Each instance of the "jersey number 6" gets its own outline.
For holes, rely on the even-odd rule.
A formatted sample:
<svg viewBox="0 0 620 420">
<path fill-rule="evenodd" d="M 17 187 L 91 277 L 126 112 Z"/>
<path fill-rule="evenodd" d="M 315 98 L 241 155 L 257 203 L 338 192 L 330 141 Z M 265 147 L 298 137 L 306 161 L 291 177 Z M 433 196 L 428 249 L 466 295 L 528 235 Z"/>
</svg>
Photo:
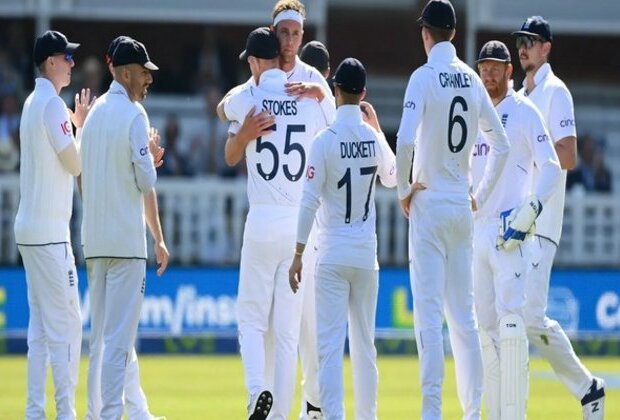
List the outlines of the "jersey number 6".
<svg viewBox="0 0 620 420">
<path fill-rule="evenodd" d="M 455 96 L 453 99 L 450 107 L 448 127 L 448 144 L 449 150 L 453 153 L 457 153 L 462 150 L 465 145 L 467 137 L 467 127 L 465 119 L 460 115 L 454 115 L 455 107 L 457 103 L 461 105 L 463 113 L 468 110 L 467 101 L 461 96 Z M 458 144 L 454 144 L 453 137 L 454 124 L 459 124 L 461 128 L 461 137 Z"/>
<path fill-rule="evenodd" d="M 300 168 L 293 173 L 289 170 L 289 165 L 285 163 L 282 167 L 285 177 L 289 180 L 294 182 L 300 179 L 305 169 L 306 161 L 306 156 L 304 148 L 300 143 L 292 142 L 291 137 L 294 132 L 302 133 L 306 132 L 305 125 L 287 125 L 284 149 L 283 154 L 287 155 L 292 152 L 297 152 L 300 156 Z M 258 136 L 256 144 L 256 152 L 259 153 L 266 149 L 273 155 L 273 166 L 270 172 L 265 172 L 261 164 L 257 162 L 257 170 L 261 177 L 267 181 L 272 180 L 277 174 L 279 166 L 279 155 L 276 146 L 272 143 L 268 141 L 263 141 L 262 136 Z"/>
</svg>

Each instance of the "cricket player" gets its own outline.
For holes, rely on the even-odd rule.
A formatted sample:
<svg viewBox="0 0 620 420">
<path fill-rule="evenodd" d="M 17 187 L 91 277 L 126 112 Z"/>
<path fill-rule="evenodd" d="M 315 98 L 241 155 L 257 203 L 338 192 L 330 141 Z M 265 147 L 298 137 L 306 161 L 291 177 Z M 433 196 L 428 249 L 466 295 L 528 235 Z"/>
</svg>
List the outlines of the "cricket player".
<svg viewBox="0 0 620 420">
<path fill-rule="evenodd" d="M 378 288 L 378 272 L 375 206 L 374 202 L 375 180 L 378 175 L 385 186 L 392 187 L 396 185 L 394 156 L 384 136 L 369 125 L 363 122 L 360 102 L 365 95 L 366 72 L 360 61 L 348 57 L 338 66 L 334 78 L 337 113 L 336 122 L 317 137 L 312 145 L 297 228 L 297 243 L 289 274 L 290 286 L 295 293 L 303 283 L 302 270 L 302 258 L 317 211 L 322 212 L 320 220 L 324 221 L 318 233 L 318 263 L 316 271 L 316 305 L 319 357 L 319 375 L 321 407 L 325 419 L 344 419 L 344 391 L 342 373 L 343 355 L 348 323 L 355 396 L 355 419 L 376 419 L 377 382 L 376 351 L 374 344 L 374 329 Z"/>
<path fill-rule="evenodd" d="M 294 247 L 297 218 L 302 189 L 302 177 L 305 172 L 310 143 L 317 132 L 328 125 L 319 103 L 314 99 L 290 97 L 286 92 L 286 73 L 278 68 L 279 44 L 276 33 L 264 26 L 251 32 L 239 59 L 248 61 L 254 81 L 228 96 L 224 101 L 223 108 L 226 118 L 233 121 L 225 148 L 225 158 L 228 165 L 236 165 L 245 155 L 248 174 L 248 196 L 250 207 L 246 220 L 241 258 L 237 309 L 238 315 L 240 348 L 249 398 L 248 412 L 251 419 L 264 419 L 271 411 L 271 419 L 288 419 L 295 387 L 296 366 L 303 293 L 295 295 L 289 291 L 287 270 L 291 262 L 290 250 Z M 254 110 L 270 114 L 273 127 L 269 132 L 255 139 L 244 140 L 238 135 L 239 125 Z M 272 367 L 266 364 L 267 357 L 266 350 L 268 333 L 273 335 L 274 363 Z"/>
<path fill-rule="evenodd" d="M 451 3 L 446 0 L 431 0 L 426 5 L 419 20 L 422 38 L 429 62 L 412 73 L 405 95 L 402 118 L 397 136 L 397 165 L 398 193 L 403 212 L 410 222 L 410 270 L 413 298 L 416 341 L 421 366 L 422 404 L 422 419 L 441 419 L 441 391 L 444 374 L 444 357 L 442 329 L 445 310 L 456 367 L 457 388 L 465 419 L 480 419 L 483 374 L 479 336 L 474 311 L 472 268 L 473 228 L 472 208 L 484 206 L 504 166 L 509 150 L 509 142 L 484 86 L 475 72 L 459 59 L 451 42 L 455 33 L 456 17 Z M 480 128 L 491 146 L 489 163 L 478 187 L 470 198 L 470 157 Z M 413 186 L 426 188 L 414 193 Z"/>
<path fill-rule="evenodd" d="M 82 155 L 84 166 L 82 177 L 83 208 L 82 238 L 87 266 L 91 305 L 93 313 L 92 325 L 93 335 L 102 337 L 100 388 L 102 404 L 100 419 L 120 419 L 124 412 L 123 392 L 127 368 L 134 354 L 134 346 L 145 288 L 146 252 L 146 222 L 153 237 L 158 268 L 157 274 L 161 276 L 167 267 L 169 255 L 164 240 L 158 213 L 157 197 L 154 187 L 156 179 L 154 160 L 159 161 L 163 152 L 157 147 L 158 135 L 149 126 L 147 114 L 136 103 L 143 100 L 152 81 L 151 71 L 159 69 L 150 60 L 144 45 L 132 39 L 126 39 L 119 42 L 113 54 L 114 78 L 107 93 L 95 104 L 84 125 Z"/>
<path fill-rule="evenodd" d="M 528 385 L 528 344 L 524 319 L 526 280 L 530 262 L 528 256 L 532 246 L 531 235 L 527 235 L 539 214 L 544 213 L 550 196 L 561 175 L 558 158 L 545 127 L 542 117 L 532 102 L 511 88 L 512 67 L 510 54 L 506 45 L 498 41 L 489 41 L 481 49 L 477 63 L 480 76 L 506 131 L 511 146 L 507 161 L 495 188 L 487 200 L 475 213 L 474 232 L 474 293 L 481 338 L 485 380 L 485 399 L 487 407 L 487 418 L 491 420 L 524 420 L 526 416 Z M 472 155 L 472 185 L 475 189 L 481 180 L 488 158 L 489 147 L 483 136 L 479 136 Z M 540 171 L 540 176 L 532 191 L 530 179 L 534 170 Z M 519 238 L 505 234 L 510 229 L 523 233 Z"/>
<path fill-rule="evenodd" d="M 553 39 L 549 23 L 540 16 L 533 16 L 526 19 L 519 31 L 514 32 L 521 66 L 526 74 L 523 86 L 519 92 L 528 97 L 538 108 L 544 119 L 557 153 L 563 172 L 559 182 L 555 186 L 547 207 L 537 222 L 535 255 L 532 260 L 532 269 L 528 276 L 527 297 L 525 317 L 529 339 L 549 362 L 558 377 L 575 397 L 581 401 L 583 418 L 596 420 L 604 418 L 604 381 L 600 378 L 594 377 L 577 357 L 568 338 L 558 322 L 546 316 L 549 283 L 553 261 L 561 235 L 564 206 L 566 179 L 566 170 L 575 168 L 577 156 L 575 120 L 572 97 L 565 84 L 554 74 L 548 61 Z M 538 173 L 534 173 L 534 183 L 538 178 Z"/>
<path fill-rule="evenodd" d="M 88 397 L 86 420 L 99 420 L 102 406 L 101 391 L 101 367 L 103 351 L 103 332 L 101 328 L 92 328 L 89 337 L 89 356 L 88 379 L 87 383 Z M 145 394 L 140 385 L 139 368 L 137 354 L 134 347 L 128 360 L 123 397 L 126 407 L 127 415 L 129 420 L 160 420 L 164 418 L 152 415 L 149 410 Z M 127 41 L 132 37 L 122 36 L 117 36 L 110 44 L 105 56 L 105 60 L 111 75 L 114 76 L 114 69 L 112 61 L 113 53 L 120 42 Z M 91 325 L 101 326 L 105 308 L 98 304 L 96 311 L 91 307 Z M 89 288 L 90 302 L 100 302 L 102 297 L 93 294 L 105 291 L 101 288 L 97 289 Z M 138 101 L 134 104 L 145 112 L 142 106 Z M 157 168 L 158 163 L 156 159 L 154 163 Z M 103 98 L 108 95 L 104 93 Z"/>
<path fill-rule="evenodd" d="M 59 95 L 60 91 L 70 84 L 72 69 L 75 64 L 72 56 L 80 44 L 69 42 L 64 34 L 56 31 L 47 31 L 36 39 L 32 55 L 41 77 L 36 78 L 34 91 L 27 97 L 22 111 L 20 125 L 20 200 L 14 226 L 15 237 L 25 269 L 28 293 L 29 319 L 27 338 L 28 387 L 25 419 L 45 419 L 45 388 L 48 365 L 51 365 L 55 392 L 57 419 L 75 419 L 75 390 L 77 385 L 82 333 L 77 274 L 70 238 L 69 224 L 72 212 L 74 185 L 74 177 L 80 174 L 79 140 L 81 128 L 92 104 L 89 90 L 83 90 L 75 99 L 75 113 L 69 110 Z M 78 129 L 78 140 L 74 139 L 71 121 Z"/>
<path fill-rule="evenodd" d="M 299 344 L 299 354 L 302 370 L 302 405 L 300 415 L 300 420 L 319 420 L 323 419 L 320 404 L 318 373 L 319 369 L 316 334 L 315 285 L 314 279 L 318 253 L 318 245 L 316 240 L 318 226 L 315 220 L 314 233 L 309 239 L 304 258 L 303 275 L 305 282 Z M 302 61 L 318 70 L 325 79 L 330 73 L 329 54 L 326 47 L 320 41 L 309 41 L 301 50 L 299 56 Z"/>
</svg>

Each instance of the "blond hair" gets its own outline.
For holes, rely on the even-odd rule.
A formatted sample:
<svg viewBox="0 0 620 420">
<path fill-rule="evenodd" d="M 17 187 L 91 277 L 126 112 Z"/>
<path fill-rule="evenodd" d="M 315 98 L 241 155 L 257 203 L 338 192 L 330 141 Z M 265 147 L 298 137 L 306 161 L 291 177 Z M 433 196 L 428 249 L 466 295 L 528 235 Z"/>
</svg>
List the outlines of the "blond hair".
<svg viewBox="0 0 620 420">
<path fill-rule="evenodd" d="M 298 0 L 279 0 L 275 5 L 273 9 L 272 16 L 273 20 L 281 12 L 287 10 L 292 10 L 296 11 L 301 14 L 301 16 L 305 18 L 306 14 L 304 5 Z"/>
</svg>

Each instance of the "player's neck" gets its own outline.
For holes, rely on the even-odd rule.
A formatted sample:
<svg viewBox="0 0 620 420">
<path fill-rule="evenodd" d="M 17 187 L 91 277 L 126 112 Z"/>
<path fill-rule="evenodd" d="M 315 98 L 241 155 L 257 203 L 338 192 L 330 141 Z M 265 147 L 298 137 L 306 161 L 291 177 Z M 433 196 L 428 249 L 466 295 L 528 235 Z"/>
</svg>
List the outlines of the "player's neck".
<svg viewBox="0 0 620 420">
<path fill-rule="evenodd" d="M 280 69 L 283 71 L 287 73 L 291 71 L 292 71 L 295 66 L 296 62 L 295 57 L 294 59 L 285 61 L 281 58 L 279 64 Z"/>
<path fill-rule="evenodd" d="M 539 70 L 546 62 L 543 61 L 538 65 L 534 68 L 527 72 L 526 71 L 526 76 L 525 83 L 526 91 L 528 94 L 533 91 L 536 86 L 535 81 L 535 76 Z"/>
</svg>

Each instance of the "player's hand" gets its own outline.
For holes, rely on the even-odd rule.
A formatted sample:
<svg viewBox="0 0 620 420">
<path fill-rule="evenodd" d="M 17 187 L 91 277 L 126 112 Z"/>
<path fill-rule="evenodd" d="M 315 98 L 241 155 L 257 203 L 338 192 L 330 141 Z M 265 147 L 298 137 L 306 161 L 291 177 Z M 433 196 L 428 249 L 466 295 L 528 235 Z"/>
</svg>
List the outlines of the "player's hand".
<svg viewBox="0 0 620 420">
<path fill-rule="evenodd" d="M 382 132 L 378 119 L 376 112 L 373 106 L 369 102 L 363 101 L 359 104 L 362 111 L 362 119 L 367 123 L 373 127 L 377 132 Z"/>
<path fill-rule="evenodd" d="M 262 136 L 270 134 L 273 130 L 273 127 L 275 123 L 275 116 L 271 115 L 266 111 L 256 112 L 256 106 L 253 106 L 246 116 L 237 134 L 237 138 L 247 144 L 250 141 Z"/>
<path fill-rule="evenodd" d="M 164 148 L 160 146 L 160 136 L 158 130 L 152 127 L 151 126 L 149 133 L 149 150 L 153 158 L 155 168 L 159 168 L 163 163 L 163 157 L 165 150 Z"/>
<path fill-rule="evenodd" d="M 289 269 L 289 282 L 292 292 L 296 293 L 302 280 L 301 276 L 302 266 L 302 255 L 295 255 L 292 262 L 291 266 Z"/>
<path fill-rule="evenodd" d="M 86 118 L 96 99 L 96 95 L 91 99 L 91 93 L 89 88 L 85 89 L 82 89 L 80 93 L 76 93 L 75 98 L 75 111 L 68 108 L 72 122 L 76 127 L 81 128 L 83 125 Z"/>
<path fill-rule="evenodd" d="M 410 211 L 410 207 L 411 201 L 415 193 L 419 191 L 424 190 L 427 188 L 423 183 L 416 182 L 411 185 L 411 191 L 409 195 L 403 199 L 400 200 L 401 209 L 405 217 L 409 220 Z"/>
<path fill-rule="evenodd" d="M 321 85 L 317 83 L 299 82 L 291 82 L 285 84 L 286 92 L 288 95 L 295 96 L 295 100 L 299 100 L 304 97 L 317 99 L 320 102 L 325 98 L 326 94 Z"/>
<path fill-rule="evenodd" d="M 164 273 L 167 268 L 169 260 L 169 253 L 165 244 L 163 240 L 160 242 L 156 243 L 154 249 L 158 266 L 157 271 L 157 275 L 160 276 Z"/>
<path fill-rule="evenodd" d="M 472 193 L 470 193 L 471 204 L 471 208 L 473 212 L 476 212 L 478 209 L 477 201 Z"/>
</svg>

